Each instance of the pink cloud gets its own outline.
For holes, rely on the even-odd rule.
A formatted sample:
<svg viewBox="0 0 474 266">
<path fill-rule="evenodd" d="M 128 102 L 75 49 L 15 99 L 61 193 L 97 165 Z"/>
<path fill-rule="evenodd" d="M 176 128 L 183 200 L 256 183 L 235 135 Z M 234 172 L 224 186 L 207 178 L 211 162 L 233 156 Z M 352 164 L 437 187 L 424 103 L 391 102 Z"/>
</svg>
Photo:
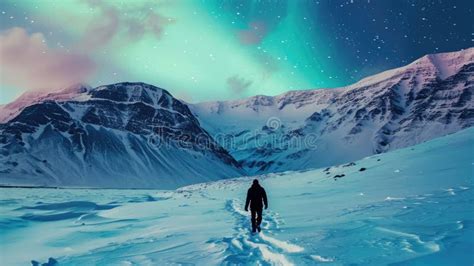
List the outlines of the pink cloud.
<svg viewBox="0 0 474 266">
<path fill-rule="evenodd" d="M 175 22 L 175 19 L 164 16 L 145 5 L 126 9 L 132 16 L 126 17 L 121 17 L 119 8 L 107 2 L 96 0 L 82 0 L 92 8 L 96 8 L 100 11 L 100 15 L 92 19 L 89 23 L 78 42 L 67 50 L 48 47 L 43 33 L 28 33 L 24 28 L 14 27 L 0 33 L 0 84 L 10 87 L 20 88 L 20 90 L 37 89 L 44 89 L 53 90 L 69 86 L 76 83 L 87 82 L 92 75 L 96 73 L 96 64 L 93 59 L 92 55 L 103 47 L 107 45 L 119 34 L 123 34 L 132 41 L 137 41 L 146 34 L 150 34 L 160 40 L 166 27 Z"/>
<path fill-rule="evenodd" d="M 66 50 L 52 49 L 47 46 L 44 36 L 40 33 L 36 33 L 29 35 L 24 28 L 15 27 L 4 32 L 0 33 L 0 82 L 6 85 L 15 87 L 31 89 L 55 89 L 68 86 L 75 83 L 86 81 L 95 71 L 95 64 L 90 57 L 84 54 L 76 52 L 67 52 Z"/>
<path fill-rule="evenodd" d="M 238 32 L 238 37 L 240 42 L 244 44 L 252 45 L 262 43 L 260 42 L 264 39 L 268 32 L 267 27 L 265 23 L 261 21 L 254 21 L 249 23 L 248 28 L 249 29 L 242 30 Z"/>
</svg>

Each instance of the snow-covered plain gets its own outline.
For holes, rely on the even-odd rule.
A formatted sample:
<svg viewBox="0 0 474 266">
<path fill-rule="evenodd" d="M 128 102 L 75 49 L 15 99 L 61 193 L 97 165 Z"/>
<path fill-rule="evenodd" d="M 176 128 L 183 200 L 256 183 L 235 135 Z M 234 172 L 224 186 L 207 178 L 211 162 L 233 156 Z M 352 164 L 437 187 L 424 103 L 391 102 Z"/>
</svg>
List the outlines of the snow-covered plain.
<svg viewBox="0 0 474 266">
<path fill-rule="evenodd" d="M 43 264 L 51 257 L 62 265 L 162 265 L 169 264 L 228 265 L 240 264 L 249 265 L 356 265 L 473 265 L 474 261 L 474 127 L 415 146 L 369 157 L 353 163 L 323 169 L 263 175 L 258 177 L 269 195 L 269 209 L 264 212 L 263 233 L 253 236 L 249 231 L 249 215 L 243 209 L 246 191 L 253 177 L 238 178 L 194 185 L 171 191 L 145 190 L 46 189 L 6 188 L 0 190 L 0 265 L 28 265 L 32 259 Z"/>
</svg>

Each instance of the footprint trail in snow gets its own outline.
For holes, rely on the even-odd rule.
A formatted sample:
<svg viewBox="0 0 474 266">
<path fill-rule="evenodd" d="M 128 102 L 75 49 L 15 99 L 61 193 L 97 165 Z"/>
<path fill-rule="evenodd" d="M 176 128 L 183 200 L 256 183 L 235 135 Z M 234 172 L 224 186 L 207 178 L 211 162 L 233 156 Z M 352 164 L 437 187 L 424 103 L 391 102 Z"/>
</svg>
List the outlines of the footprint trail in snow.
<svg viewBox="0 0 474 266">
<path fill-rule="evenodd" d="M 226 210 L 232 213 L 236 219 L 235 230 L 236 232 L 232 238 L 224 238 L 223 241 L 228 244 L 227 255 L 224 260 L 224 264 L 239 264 L 244 263 L 269 265 L 294 265 L 288 257 L 288 254 L 303 252 L 304 248 L 294 244 L 274 238 L 271 233 L 280 231 L 279 227 L 281 220 L 278 216 L 278 214 L 271 211 L 265 211 L 262 223 L 263 232 L 253 235 L 250 231 L 250 217 L 248 213 L 241 209 L 242 202 L 234 199 L 226 201 Z"/>
</svg>

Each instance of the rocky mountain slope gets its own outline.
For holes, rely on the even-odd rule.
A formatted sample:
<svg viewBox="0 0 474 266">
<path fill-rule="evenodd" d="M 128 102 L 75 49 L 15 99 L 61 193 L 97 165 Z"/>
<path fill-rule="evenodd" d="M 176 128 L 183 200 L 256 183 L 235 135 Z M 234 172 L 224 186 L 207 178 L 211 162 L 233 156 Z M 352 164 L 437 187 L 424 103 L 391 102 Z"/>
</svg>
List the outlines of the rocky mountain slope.
<svg viewBox="0 0 474 266">
<path fill-rule="evenodd" d="M 474 47 L 456 52 L 427 55 L 406 66 L 381 73 L 364 79 L 350 86 L 341 88 L 303 91 L 293 91 L 277 96 L 256 96 L 241 100 L 211 102 L 195 104 L 190 106 L 202 124 L 243 166 L 250 173 L 275 172 L 326 166 L 347 162 L 367 156 L 417 144 L 431 139 L 449 134 L 474 125 Z"/>
<path fill-rule="evenodd" d="M 141 83 L 120 83 L 95 88 L 79 85 L 52 93 L 28 93 L 2 109 L 4 123 L 0 125 L 0 185 L 11 185 L 105 187 L 158 188 L 171 188 L 193 183 L 243 175 L 244 173 L 232 156 L 224 149 L 205 131 L 186 105 L 174 98 L 166 91 L 153 86 Z"/>
</svg>

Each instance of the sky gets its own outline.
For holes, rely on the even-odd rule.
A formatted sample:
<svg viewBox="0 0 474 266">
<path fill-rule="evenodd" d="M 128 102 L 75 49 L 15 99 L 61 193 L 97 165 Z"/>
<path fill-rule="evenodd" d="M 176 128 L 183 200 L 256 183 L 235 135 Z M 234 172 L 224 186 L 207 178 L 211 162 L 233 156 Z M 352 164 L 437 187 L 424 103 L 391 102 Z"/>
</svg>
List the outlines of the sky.
<svg viewBox="0 0 474 266">
<path fill-rule="evenodd" d="M 149 83 L 168 90 L 176 97 L 191 102 L 235 99 L 259 94 L 275 95 L 291 90 L 330 88 L 349 85 L 363 78 L 391 68 L 402 66 L 426 54 L 459 50 L 474 46 L 474 1 L 464 0 L 336 0 L 240 1 L 158 0 L 154 1 L 126 0 L 103 1 L 97 0 L 1 0 L 0 5 L 0 104 L 9 103 L 27 90 L 57 90 L 80 82 L 95 86 L 125 81 L 137 81 Z"/>
</svg>

